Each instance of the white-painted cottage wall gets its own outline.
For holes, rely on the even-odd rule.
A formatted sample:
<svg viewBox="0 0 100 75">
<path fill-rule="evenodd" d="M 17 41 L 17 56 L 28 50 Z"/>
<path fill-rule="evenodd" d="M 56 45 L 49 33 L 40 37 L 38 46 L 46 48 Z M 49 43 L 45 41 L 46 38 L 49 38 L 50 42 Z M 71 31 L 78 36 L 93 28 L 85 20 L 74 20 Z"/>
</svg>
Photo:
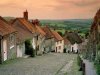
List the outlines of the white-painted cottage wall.
<svg viewBox="0 0 100 75">
<path fill-rule="evenodd" d="M 36 40 L 35 36 L 32 40 L 32 45 L 35 50 L 36 48 Z"/>
<path fill-rule="evenodd" d="M 59 41 L 55 43 L 55 52 L 58 52 L 63 53 L 64 47 L 64 40 L 60 41 Z M 60 47 L 62 48 L 59 48 Z"/>
<path fill-rule="evenodd" d="M 72 45 L 71 46 L 71 53 L 72 51 L 77 52 L 79 49 L 78 44 L 76 43 Z"/>
<path fill-rule="evenodd" d="M 24 43 L 17 45 L 17 57 L 23 57 L 25 54 L 25 43 Z"/>
</svg>

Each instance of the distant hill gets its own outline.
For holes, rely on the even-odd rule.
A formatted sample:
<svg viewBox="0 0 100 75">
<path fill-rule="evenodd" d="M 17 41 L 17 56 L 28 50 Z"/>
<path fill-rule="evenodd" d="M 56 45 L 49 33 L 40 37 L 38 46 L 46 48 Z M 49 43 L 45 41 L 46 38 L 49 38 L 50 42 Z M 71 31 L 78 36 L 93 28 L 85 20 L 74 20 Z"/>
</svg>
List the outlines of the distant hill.
<svg viewBox="0 0 100 75">
<path fill-rule="evenodd" d="M 11 21 L 9 20 L 14 19 L 14 17 L 3 17 L 6 21 Z"/>
<path fill-rule="evenodd" d="M 42 25 L 42 26 L 47 25 L 52 28 L 57 29 L 61 29 L 59 30 L 63 29 L 65 30 L 69 30 L 74 31 L 72 30 L 76 31 L 74 30 L 84 33 L 88 32 L 92 23 L 92 19 L 67 19 L 69 20 L 65 19 L 67 20 L 42 20 L 40 21 Z"/>
</svg>

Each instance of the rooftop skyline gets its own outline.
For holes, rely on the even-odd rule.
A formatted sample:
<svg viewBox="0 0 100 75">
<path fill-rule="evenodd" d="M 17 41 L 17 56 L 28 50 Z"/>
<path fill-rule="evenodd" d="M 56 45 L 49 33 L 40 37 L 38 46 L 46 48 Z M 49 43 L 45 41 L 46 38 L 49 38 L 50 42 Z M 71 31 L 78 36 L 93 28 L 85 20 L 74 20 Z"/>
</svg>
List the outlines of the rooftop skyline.
<svg viewBox="0 0 100 75">
<path fill-rule="evenodd" d="M 36 19 L 34 18 L 41 19 L 84 19 L 93 18 L 95 14 L 100 7 L 100 0 L 1 0 L 0 3 L 0 16 L 5 16 L 18 17 L 22 17 L 23 15 L 23 13 L 21 12 L 23 12 L 27 9 L 29 13 L 29 18 L 32 19 Z"/>
</svg>

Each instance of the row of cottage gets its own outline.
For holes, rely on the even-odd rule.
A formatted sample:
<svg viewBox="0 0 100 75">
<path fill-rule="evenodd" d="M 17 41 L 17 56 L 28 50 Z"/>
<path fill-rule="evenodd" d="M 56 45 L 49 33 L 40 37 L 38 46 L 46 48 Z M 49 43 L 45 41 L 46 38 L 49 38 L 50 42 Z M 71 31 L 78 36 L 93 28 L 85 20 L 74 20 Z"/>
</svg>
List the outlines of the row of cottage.
<svg viewBox="0 0 100 75">
<path fill-rule="evenodd" d="M 25 56 L 25 42 L 26 40 L 30 40 L 33 48 L 35 51 L 35 55 L 37 55 L 50 52 L 57 52 L 61 53 L 65 51 L 65 52 L 70 51 L 78 52 L 81 49 L 80 46 L 82 42 L 82 41 L 78 35 L 78 34 L 71 32 L 65 32 L 66 36 L 63 37 L 59 35 L 56 31 L 52 30 L 47 26 L 44 27 L 40 26 L 40 23 L 38 19 L 29 21 L 28 18 L 28 14 L 27 10 L 23 13 L 24 17 L 22 18 L 18 18 L 10 20 L 9 22 L 4 19 L 1 16 L 0 19 L 0 60 L 1 64 L 2 62 L 7 60 L 16 58 L 17 57 L 21 57 Z"/>
<path fill-rule="evenodd" d="M 91 61 L 94 60 L 98 60 L 98 58 L 100 63 L 100 9 L 99 9 L 94 17 L 93 22 L 91 26 L 89 34 L 87 40 L 88 40 L 87 44 L 87 48 L 85 52 L 87 53 L 85 53 L 86 55 L 84 56 L 87 56 L 85 57 L 91 60 Z"/>
</svg>

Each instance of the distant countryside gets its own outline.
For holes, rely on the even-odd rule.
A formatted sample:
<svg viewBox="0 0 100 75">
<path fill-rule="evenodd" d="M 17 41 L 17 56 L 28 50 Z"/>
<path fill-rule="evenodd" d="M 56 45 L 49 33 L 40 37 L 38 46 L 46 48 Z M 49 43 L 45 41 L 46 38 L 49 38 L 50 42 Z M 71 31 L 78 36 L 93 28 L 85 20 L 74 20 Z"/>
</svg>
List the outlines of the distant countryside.
<svg viewBox="0 0 100 75">
<path fill-rule="evenodd" d="M 69 31 L 77 31 L 80 35 L 84 36 L 89 30 L 92 23 L 92 19 L 70 19 L 72 20 L 68 19 L 70 20 L 41 20 L 41 24 L 44 25 L 48 25 L 50 27 L 55 29 L 56 31 L 61 32 L 62 32 L 63 35 L 66 30 Z"/>
</svg>

